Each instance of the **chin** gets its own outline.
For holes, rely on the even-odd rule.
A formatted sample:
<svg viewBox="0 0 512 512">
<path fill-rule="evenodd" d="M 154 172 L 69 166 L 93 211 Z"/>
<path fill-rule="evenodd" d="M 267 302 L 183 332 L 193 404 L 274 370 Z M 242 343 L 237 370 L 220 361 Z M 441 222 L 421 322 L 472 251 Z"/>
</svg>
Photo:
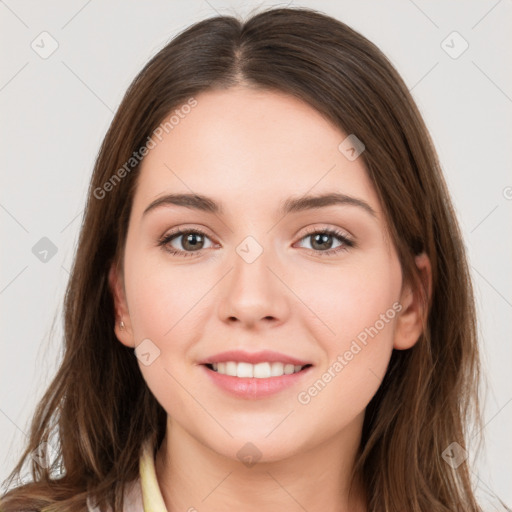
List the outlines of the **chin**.
<svg viewBox="0 0 512 512">
<path fill-rule="evenodd" d="M 218 454 L 236 461 L 244 463 L 247 467 L 251 467 L 255 463 L 277 462 L 291 457 L 295 455 L 302 449 L 307 450 L 305 441 L 301 442 L 290 437 L 285 430 L 280 436 L 276 431 L 269 435 L 269 430 L 265 428 L 265 431 L 259 432 L 254 431 L 250 434 L 246 432 L 236 436 L 232 430 L 233 438 L 225 439 L 219 439 L 218 444 L 209 439 L 208 446 Z"/>
</svg>

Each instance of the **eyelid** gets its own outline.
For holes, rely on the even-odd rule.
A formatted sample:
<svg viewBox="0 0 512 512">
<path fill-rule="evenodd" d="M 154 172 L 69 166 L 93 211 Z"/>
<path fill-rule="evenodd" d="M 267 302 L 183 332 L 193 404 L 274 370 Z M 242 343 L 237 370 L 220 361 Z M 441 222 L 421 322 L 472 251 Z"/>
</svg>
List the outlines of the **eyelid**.
<svg viewBox="0 0 512 512">
<path fill-rule="evenodd" d="M 174 237 L 179 235 L 191 233 L 197 233 L 209 238 L 213 241 L 216 239 L 210 232 L 207 228 L 202 225 L 194 224 L 193 226 L 185 225 L 180 225 L 179 227 L 173 228 L 163 234 L 159 239 L 160 241 L 166 239 L 170 237 Z"/>
<path fill-rule="evenodd" d="M 338 227 L 339 226 L 314 225 L 313 227 L 309 226 L 306 228 L 306 233 L 299 238 L 301 239 L 308 235 L 314 234 L 320 232 L 336 232 L 338 236 L 342 236 L 347 239 L 355 242 L 355 237 L 349 232 L 345 229 Z"/>
</svg>

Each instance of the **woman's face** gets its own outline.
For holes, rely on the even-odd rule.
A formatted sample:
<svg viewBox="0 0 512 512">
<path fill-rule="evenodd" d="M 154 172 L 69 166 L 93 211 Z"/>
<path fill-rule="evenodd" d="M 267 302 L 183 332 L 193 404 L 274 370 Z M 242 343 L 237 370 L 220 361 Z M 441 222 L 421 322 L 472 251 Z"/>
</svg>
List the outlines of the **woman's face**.
<svg viewBox="0 0 512 512">
<path fill-rule="evenodd" d="M 247 456 L 271 461 L 305 451 L 336 438 L 358 440 L 366 406 L 377 390 L 394 348 L 409 348 L 420 334 L 412 293 L 403 283 L 398 257 L 387 235 L 382 209 L 353 140 L 325 120 L 317 111 L 289 95 L 239 87 L 197 95 L 195 107 L 181 109 L 170 131 L 160 130 L 142 164 L 129 222 L 122 280 L 111 271 L 111 284 L 116 291 L 116 309 L 127 328 L 115 331 L 121 342 L 136 349 L 140 370 L 153 394 L 169 415 L 169 424 L 219 454 L 238 459 Z M 174 202 L 163 200 L 168 194 L 188 196 Z M 294 371 L 308 365 L 297 373 L 289 375 L 291 360 Z M 216 371 L 204 363 L 217 361 Z M 226 350 L 238 352 L 215 358 Z M 312 200 L 327 194 L 328 200 Z M 148 207 L 160 199 L 160 206 Z M 171 237 L 179 229 L 183 234 Z"/>
</svg>

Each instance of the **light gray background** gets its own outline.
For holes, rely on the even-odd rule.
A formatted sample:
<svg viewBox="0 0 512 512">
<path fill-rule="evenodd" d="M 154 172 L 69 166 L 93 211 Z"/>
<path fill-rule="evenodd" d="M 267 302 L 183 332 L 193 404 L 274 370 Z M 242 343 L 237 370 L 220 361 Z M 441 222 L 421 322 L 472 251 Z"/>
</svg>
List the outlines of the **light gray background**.
<svg viewBox="0 0 512 512">
<path fill-rule="evenodd" d="M 2 354 L 0 358 L 0 477 L 3 481 L 18 459 L 35 405 L 51 379 L 61 355 L 61 320 L 62 302 L 78 236 L 88 183 L 99 145 L 129 83 L 146 62 L 180 30 L 215 13 L 247 15 L 253 8 L 279 5 L 275 2 L 244 2 L 216 0 L 123 2 L 94 0 L 33 2 L 9 0 L 0 2 L 1 72 L 0 82 L 2 185 L 0 192 L 1 250 L 0 300 L 2 320 Z M 512 310 L 511 240 L 512 180 L 510 155 L 512 96 L 512 0 L 454 1 L 293 1 L 288 5 L 313 7 L 342 20 L 377 44 L 388 56 L 410 88 L 434 139 L 454 201 L 469 253 L 479 311 L 483 363 L 488 384 L 485 403 L 485 444 L 483 454 L 474 462 L 473 475 L 479 496 L 491 508 L 488 492 L 496 492 L 509 506 L 512 502 L 512 443 L 511 439 L 512 407 L 510 319 Z M 31 250 L 42 237 L 48 237 L 59 251 L 44 264 Z M 58 49 L 45 60 L 31 48 L 31 43 L 50 49 L 48 36 L 38 36 L 45 30 L 58 42 Z M 456 30 L 470 46 L 456 59 L 446 53 L 446 44 L 456 53 L 464 42 L 451 36 L 443 46 L 442 42 Z M 49 335 L 55 317 L 54 336 Z"/>
</svg>

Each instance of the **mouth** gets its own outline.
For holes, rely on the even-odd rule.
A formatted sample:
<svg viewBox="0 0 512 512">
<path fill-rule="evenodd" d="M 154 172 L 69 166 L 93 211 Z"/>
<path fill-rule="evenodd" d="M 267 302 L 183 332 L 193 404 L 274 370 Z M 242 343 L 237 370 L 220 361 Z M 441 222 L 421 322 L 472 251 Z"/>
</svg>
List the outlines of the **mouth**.
<svg viewBox="0 0 512 512">
<path fill-rule="evenodd" d="M 264 362 L 253 364 L 247 362 L 225 361 L 226 362 L 210 363 L 203 364 L 207 369 L 218 374 L 245 379 L 249 379 L 253 378 L 260 379 L 267 379 L 300 373 L 306 370 L 312 366 L 311 364 L 297 365 L 279 362 Z"/>
<path fill-rule="evenodd" d="M 204 363 L 200 365 L 214 387 L 236 398 L 246 400 L 256 400 L 270 398 L 287 389 L 295 389 L 299 386 L 304 386 L 304 379 L 312 370 L 313 364 L 298 365 L 286 364 L 275 362 L 262 362 L 254 364 L 243 362 L 226 361 L 214 363 Z"/>
</svg>

